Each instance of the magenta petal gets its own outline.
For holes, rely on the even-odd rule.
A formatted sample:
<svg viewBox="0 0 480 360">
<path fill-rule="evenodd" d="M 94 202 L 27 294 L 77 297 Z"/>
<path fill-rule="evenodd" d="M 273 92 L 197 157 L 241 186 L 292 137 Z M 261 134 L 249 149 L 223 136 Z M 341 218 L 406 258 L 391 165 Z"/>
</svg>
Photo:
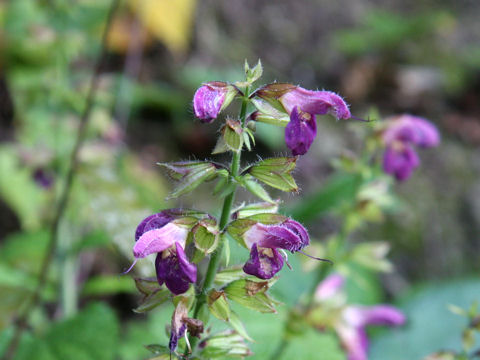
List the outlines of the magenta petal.
<svg viewBox="0 0 480 360">
<path fill-rule="evenodd" d="M 161 228 L 169 222 L 175 219 L 165 211 L 162 212 L 155 214 L 149 216 L 142 221 L 137 227 L 135 234 L 135 241 L 139 241 L 138 240 L 142 234 L 150 230 L 157 229 Z"/>
<path fill-rule="evenodd" d="M 171 249 L 166 255 L 162 253 L 157 254 L 155 264 L 158 284 L 162 285 L 164 283 L 171 292 L 176 295 L 182 294 L 188 290 L 190 286 L 190 284 L 196 281 L 197 272 L 196 265 L 189 263 L 183 249 L 179 243 L 175 243 L 176 248 L 173 254 Z"/>
<path fill-rule="evenodd" d="M 216 119 L 221 109 L 226 96 L 227 88 L 225 87 L 215 87 L 207 85 L 202 85 L 196 92 L 194 96 L 193 104 L 195 116 L 203 122 L 209 123 Z"/>
<path fill-rule="evenodd" d="M 166 225 L 158 229 L 154 229 L 143 233 L 135 244 L 133 250 L 134 256 L 137 258 L 143 258 L 153 253 L 161 252 L 173 245 L 176 242 L 183 244 L 185 243 L 188 233 L 187 229 L 171 222 Z"/>
<path fill-rule="evenodd" d="M 309 244 L 309 238 L 305 229 L 296 221 L 290 219 L 279 225 L 275 225 L 267 226 L 266 229 L 265 237 L 261 239 L 258 239 L 258 246 L 270 248 L 279 248 L 293 252 L 299 251 Z"/>
<path fill-rule="evenodd" d="M 261 279 L 269 279 L 273 277 L 283 266 L 284 261 L 283 257 L 279 254 L 277 250 L 273 249 L 264 248 L 260 248 L 254 243 L 251 249 L 250 256 L 249 260 L 244 265 L 243 269 L 245 273 L 255 276 Z"/>
<path fill-rule="evenodd" d="M 299 223 L 291 219 L 288 219 L 282 223 L 273 225 L 266 225 L 259 223 L 252 226 L 244 235 L 245 243 L 247 247 L 252 248 L 253 244 L 257 244 L 261 248 L 270 248 L 274 249 L 279 248 L 293 252 L 299 251 L 309 244 L 309 237 L 305 228 Z"/>
<path fill-rule="evenodd" d="M 313 91 L 304 89 L 300 87 L 296 87 L 295 89 L 288 92 L 280 98 L 280 101 L 288 112 L 291 113 L 296 106 L 299 106 L 302 111 L 315 115 L 316 114 L 321 115 L 329 113 L 336 117 L 338 119 L 347 119 L 351 117 L 351 114 L 345 101 L 338 95 L 329 91 Z"/>
<path fill-rule="evenodd" d="M 344 316 L 350 324 L 357 327 L 361 327 L 369 325 L 382 325 L 397 326 L 405 323 L 405 317 L 403 313 L 395 307 L 388 305 L 377 305 L 375 306 L 351 306 L 346 309 Z"/>
<path fill-rule="evenodd" d="M 294 107 L 290 115 L 290 120 L 285 129 L 285 139 L 287 147 L 291 150 L 294 156 L 305 154 L 307 152 L 314 140 L 317 132 L 316 127 L 315 116 L 298 110 L 298 107 Z"/>
<path fill-rule="evenodd" d="M 367 349 L 368 351 L 368 339 L 365 332 L 364 328 L 359 328 L 351 327 L 345 324 L 340 324 L 335 327 L 335 329 L 340 339 L 342 345 L 345 349 L 347 353 L 347 360 L 368 360 Z"/>
<path fill-rule="evenodd" d="M 385 172 L 389 174 L 394 175 L 397 180 L 403 181 L 409 178 L 413 170 L 418 166 L 420 162 L 417 153 L 409 145 L 405 145 L 400 149 L 396 149 L 392 146 L 388 146 L 385 151 L 383 159 L 383 168 Z"/>
<path fill-rule="evenodd" d="M 388 128 L 384 131 L 383 136 L 384 143 L 388 146 L 396 141 L 407 142 L 423 147 L 430 147 L 437 146 L 440 141 L 440 136 L 436 127 L 426 119 L 409 115 L 402 115 L 388 122 Z"/>
<path fill-rule="evenodd" d="M 338 274 L 331 274 L 320 283 L 317 288 L 315 292 L 315 299 L 319 301 L 326 300 L 338 294 L 342 288 L 344 284 L 344 277 Z"/>
</svg>

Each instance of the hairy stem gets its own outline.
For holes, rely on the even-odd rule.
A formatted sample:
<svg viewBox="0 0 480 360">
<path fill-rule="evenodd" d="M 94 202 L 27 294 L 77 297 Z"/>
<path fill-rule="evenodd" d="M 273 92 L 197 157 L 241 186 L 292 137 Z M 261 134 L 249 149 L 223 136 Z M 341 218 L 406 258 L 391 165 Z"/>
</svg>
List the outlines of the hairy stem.
<svg viewBox="0 0 480 360">
<path fill-rule="evenodd" d="M 197 298 L 193 314 L 193 318 L 197 318 L 206 302 L 207 298 L 207 293 L 214 281 L 214 279 L 219 267 L 225 241 L 225 235 L 222 235 L 217 249 L 211 256 L 203 284 L 200 291 L 196 294 Z M 237 185 L 234 183 L 234 187 L 231 193 L 225 197 L 220 218 L 219 227 L 222 231 L 229 222 Z M 230 181 L 236 182 L 235 178 L 238 176 L 241 162 L 241 150 L 233 153 L 230 169 L 231 174 Z M 241 109 L 240 114 L 242 125 L 245 125 L 246 119 L 246 113 L 248 102 L 248 87 L 247 87 Z M 199 338 L 194 337 L 189 340 L 193 351 Z M 185 356 L 188 356 L 188 349 L 186 349 Z"/>
<path fill-rule="evenodd" d="M 70 196 L 72 187 L 79 165 L 79 153 L 85 139 L 87 127 L 89 120 L 100 78 L 101 69 L 106 55 L 106 42 L 108 33 L 115 13 L 118 7 L 120 0 L 112 0 L 109 8 L 105 27 L 103 31 L 101 43 L 101 53 L 97 59 L 94 72 L 91 79 L 86 99 L 85 107 L 81 116 L 76 139 L 71 155 L 70 166 L 67 172 L 65 184 L 59 199 L 50 228 L 50 236 L 46 251 L 43 259 L 38 277 L 37 285 L 32 295 L 25 306 L 21 314 L 18 315 L 13 336 L 1 360 L 9 360 L 13 358 L 18 347 L 23 331 L 27 328 L 29 315 L 41 300 L 41 294 L 47 280 L 47 276 L 55 253 L 58 245 L 59 235 L 59 227 L 65 213 Z"/>
</svg>

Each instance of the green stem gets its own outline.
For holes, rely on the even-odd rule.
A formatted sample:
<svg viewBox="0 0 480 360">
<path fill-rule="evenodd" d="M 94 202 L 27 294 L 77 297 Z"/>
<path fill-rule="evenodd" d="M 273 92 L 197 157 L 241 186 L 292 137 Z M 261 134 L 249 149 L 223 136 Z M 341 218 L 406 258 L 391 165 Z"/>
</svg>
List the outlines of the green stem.
<svg viewBox="0 0 480 360">
<path fill-rule="evenodd" d="M 200 291 L 196 295 L 197 298 L 193 314 L 193 318 L 197 318 L 206 302 L 207 298 L 207 293 L 214 281 L 215 276 L 218 270 L 224 246 L 226 240 L 224 235 L 222 235 L 218 246 L 215 252 L 211 256 L 203 284 Z M 230 168 L 230 181 L 234 181 L 234 186 L 232 192 L 225 197 L 220 218 L 219 228 L 222 232 L 230 219 L 231 211 L 235 196 L 237 186 L 235 178 L 238 176 L 241 162 L 241 150 L 237 152 L 233 152 L 232 160 Z M 248 86 L 245 91 L 245 96 L 243 100 L 240 113 L 240 117 L 243 126 L 245 126 L 246 118 L 246 113 L 248 102 Z M 198 340 L 199 339 L 193 336 L 190 340 L 192 351 L 194 350 Z M 184 355 L 188 356 L 188 349 L 186 349 Z"/>
</svg>

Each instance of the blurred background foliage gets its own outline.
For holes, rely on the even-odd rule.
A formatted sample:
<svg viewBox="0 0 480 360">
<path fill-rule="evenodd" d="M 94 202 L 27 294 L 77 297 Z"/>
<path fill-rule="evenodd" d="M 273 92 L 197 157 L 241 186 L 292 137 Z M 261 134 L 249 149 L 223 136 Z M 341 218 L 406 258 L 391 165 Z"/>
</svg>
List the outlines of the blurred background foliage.
<svg viewBox="0 0 480 360">
<path fill-rule="evenodd" d="M 116 14 L 107 40 L 107 56 L 90 120 L 86 143 L 80 154 L 81 165 L 67 212 L 60 228 L 60 241 L 42 298 L 45 305 L 33 312 L 15 359 L 138 359 L 150 356 L 143 345 L 167 341 L 165 327 L 173 309 L 159 307 L 147 316 L 132 313 L 139 300 L 131 276 L 119 276 L 132 260 L 131 250 L 135 227 L 145 215 L 172 205 L 163 200 L 171 187 L 154 163 L 181 159 L 206 158 L 214 145 L 216 127 L 203 125 L 194 120 L 191 104 L 192 94 L 202 81 L 239 79 L 244 58 L 253 63 L 262 58 L 266 81 L 290 81 L 312 89 L 330 89 L 345 96 L 355 115 L 380 120 L 389 115 L 406 112 L 430 118 L 440 129 L 443 137 L 441 147 L 422 153 L 422 166 L 407 183 L 395 185 L 398 198 L 387 216 L 355 230 L 351 241 L 389 241 L 395 271 L 380 276 L 364 267 L 352 267 L 347 289 L 352 302 L 368 304 L 390 300 L 406 312 L 410 323 L 398 332 L 372 332 L 372 359 L 415 359 L 441 348 L 459 348 L 464 320 L 448 312 L 448 303 L 466 307 L 480 294 L 479 266 L 480 236 L 480 3 L 466 0 L 304 1 L 281 0 L 273 2 L 204 0 L 125 0 Z M 0 2 L 1 41 L 0 90 L 0 354 L 12 336 L 12 322 L 33 290 L 47 243 L 54 207 L 64 183 L 89 81 L 101 46 L 100 40 L 109 0 L 17 0 Z M 298 198 L 284 196 L 283 210 L 307 225 L 312 236 L 322 243 L 339 229 L 341 214 L 357 194 L 358 178 L 338 170 L 333 158 L 361 151 L 365 129 L 357 123 L 335 123 L 327 118 L 318 121 L 319 135 L 310 152 L 299 160 L 296 177 L 303 190 Z M 259 340 L 251 346 L 256 358 L 263 359 L 276 347 L 286 312 L 258 316 L 238 308 L 252 337 Z M 320 348 L 324 359 L 344 359 L 334 335 L 308 332 L 289 346 L 283 358 L 316 359 Z M 302 290 L 313 285 L 313 275 L 303 271 L 299 258 L 291 258 L 296 272 L 284 271 L 273 293 L 285 304 L 294 304 Z M 258 124 L 256 146 L 261 155 L 286 153 L 281 129 Z M 180 199 L 182 207 L 203 207 L 215 213 L 219 206 L 203 189 Z M 245 253 L 232 251 L 232 263 L 245 257 Z M 139 263 L 134 271 L 151 276 L 143 266 Z M 256 156 L 247 153 L 246 158 L 252 162 Z"/>
</svg>

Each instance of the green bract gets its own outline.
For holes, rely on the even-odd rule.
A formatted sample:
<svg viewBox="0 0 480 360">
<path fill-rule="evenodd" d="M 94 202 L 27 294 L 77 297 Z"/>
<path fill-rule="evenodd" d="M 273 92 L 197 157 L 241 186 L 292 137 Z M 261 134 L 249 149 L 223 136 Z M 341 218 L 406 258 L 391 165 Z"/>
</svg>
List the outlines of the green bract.
<svg viewBox="0 0 480 360">
<path fill-rule="evenodd" d="M 168 198 L 174 198 L 190 192 L 192 191 L 205 181 L 211 180 L 216 177 L 217 167 L 213 163 L 198 161 L 187 162 L 163 163 L 158 163 L 161 167 L 165 168 L 168 176 L 172 179 L 178 182 L 176 188 L 169 194 Z"/>
<path fill-rule="evenodd" d="M 248 168 L 247 170 L 249 174 L 268 185 L 286 192 L 298 191 L 298 187 L 295 181 L 291 175 L 291 172 L 295 169 L 297 157 L 282 157 L 280 158 L 274 158 L 263 160 Z"/>
</svg>

